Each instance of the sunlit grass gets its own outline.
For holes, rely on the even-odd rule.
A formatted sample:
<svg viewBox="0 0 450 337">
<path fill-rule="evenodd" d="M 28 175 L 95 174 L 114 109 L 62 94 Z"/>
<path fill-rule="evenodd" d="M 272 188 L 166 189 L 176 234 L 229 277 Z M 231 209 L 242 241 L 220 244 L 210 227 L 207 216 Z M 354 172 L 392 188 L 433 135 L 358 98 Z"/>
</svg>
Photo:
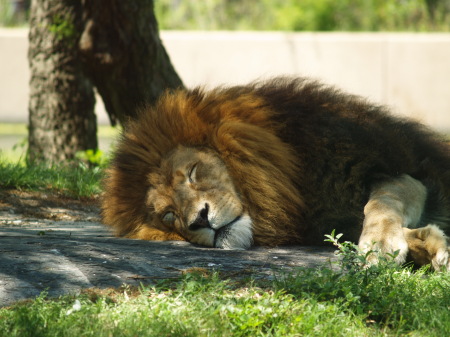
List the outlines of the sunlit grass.
<svg viewBox="0 0 450 337">
<path fill-rule="evenodd" d="M 9 148 L 2 147 L 0 151 L 0 188 L 7 188 L 37 190 L 52 190 L 58 193 L 77 198 L 86 197 L 92 197 L 100 194 L 100 182 L 102 174 L 102 167 L 92 167 L 81 161 L 74 161 L 64 165 L 50 167 L 40 166 L 25 166 L 25 159 L 27 144 L 27 126 L 24 124 L 0 124 L 0 136 L 14 136 L 18 143 Z M 99 126 L 98 133 L 99 140 L 105 140 L 105 146 L 108 148 L 120 131 L 119 129 L 106 126 Z M 108 155 L 107 150 L 102 153 L 101 163 L 105 164 L 105 159 Z"/>
<path fill-rule="evenodd" d="M 49 299 L 43 294 L 35 300 L 0 310 L 0 335 L 5 336 L 285 336 L 447 336 L 450 331 L 450 277 L 448 273 L 432 273 L 422 270 L 416 272 L 389 265 L 365 269 L 338 271 L 325 267 L 313 270 L 302 269 L 295 273 L 277 277 L 275 281 L 232 281 L 216 272 L 187 274 L 177 281 L 167 280 L 152 286 L 143 286 L 139 289 L 91 290 L 77 296 L 64 296 L 57 299 Z"/>
<path fill-rule="evenodd" d="M 100 193 L 100 182 L 103 170 L 99 167 L 88 167 L 87 165 L 80 163 L 67 166 L 55 166 L 50 168 L 42 166 L 32 166 L 28 167 L 22 163 L 11 163 L 0 158 L 0 188 L 7 189 L 21 189 L 42 191 L 45 190 L 52 190 L 58 193 L 72 197 L 78 198 L 87 197 L 94 197 Z"/>
</svg>

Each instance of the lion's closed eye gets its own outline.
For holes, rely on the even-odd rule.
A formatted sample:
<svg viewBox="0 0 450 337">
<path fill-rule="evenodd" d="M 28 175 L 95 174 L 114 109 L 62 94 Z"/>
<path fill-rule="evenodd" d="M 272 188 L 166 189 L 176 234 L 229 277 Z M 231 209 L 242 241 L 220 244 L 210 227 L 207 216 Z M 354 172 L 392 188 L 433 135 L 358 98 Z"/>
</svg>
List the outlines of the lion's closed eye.
<svg viewBox="0 0 450 337">
<path fill-rule="evenodd" d="M 189 170 L 188 177 L 189 181 L 191 184 L 195 183 L 197 179 L 196 175 L 197 173 L 197 169 L 198 163 L 195 163 Z"/>
</svg>

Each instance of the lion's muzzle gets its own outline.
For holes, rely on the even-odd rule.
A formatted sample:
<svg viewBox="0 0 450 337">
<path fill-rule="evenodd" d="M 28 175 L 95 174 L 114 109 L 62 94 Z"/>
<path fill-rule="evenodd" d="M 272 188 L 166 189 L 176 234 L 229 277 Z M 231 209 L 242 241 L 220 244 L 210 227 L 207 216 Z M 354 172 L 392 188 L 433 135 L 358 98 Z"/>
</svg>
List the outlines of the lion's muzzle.
<svg viewBox="0 0 450 337">
<path fill-rule="evenodd" d="M 216 248 L 229 249 L 246 249 L 250 248 L 253 242 L 250 217 L 246 214 L 239 215 L 232 220 L 231 222 L 223 224 L 218 224 L 213 220 L 210 219 L 210 207 L 208 203 L 205 203 L 203 208 L 200 209 L 195 219 L 188 226 L 189 231 L 196 234 L 192 236 L 197 239 L 199 244 L 211 243 L 206 245 Z"/>
<path fill-rule="evenodd" d="M 245 214 L 236 218 L 231 222 L 223 226 L 216 230 L 215 234 L 214 243 L 214 248 L 231 249 L 246 249 L 250 248 L 253 243 L 252 224 L 250 217 L 246 214 Z"/>
</svg>

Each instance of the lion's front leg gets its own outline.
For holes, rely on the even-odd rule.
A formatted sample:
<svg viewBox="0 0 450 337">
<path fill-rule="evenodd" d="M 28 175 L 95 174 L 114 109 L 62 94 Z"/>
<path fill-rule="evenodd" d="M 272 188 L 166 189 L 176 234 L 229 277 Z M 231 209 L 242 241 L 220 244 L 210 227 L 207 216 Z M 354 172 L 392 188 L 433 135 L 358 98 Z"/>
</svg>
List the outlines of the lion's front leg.
<svg viewBox="0 0 450 337">
<path fill-rule="evenodd" d="M 368 256 L 368 263 L 377 263 L 379 254 L 386 256 L 398 252 L 398 254 L 395 258 L 396 262 L 400 264 L 405 262 L 408 251 L 408 244 L 403 233 L 402 227 L 403 223 L 403 218 L 385 205 L 376 201 L 369 201 L 365 208 L 365 218 L 362 233 L 359 240 L 359 247 L 364 253 L 371 252 Z"/>
<path fill-rule="evenodd" d="M 398 253 L 394 260 L 398 263 L 405 263 L 408 252 L 408 243 L 403 231 L 403 227 L 415 227 L 419 222 L 424 206 L 426 198 L 426 187 L 420 182 L 407 175 L 402 175 L 379 184 L 373 187 L 369 200 L 364 209 L 365 216 L 362 233 L 359 240 L 359 248 L 364 252 L 371 252 L 368 257 L 369 263 L 376 263 L 380 254 L 385 255 Z"/>
</svg>

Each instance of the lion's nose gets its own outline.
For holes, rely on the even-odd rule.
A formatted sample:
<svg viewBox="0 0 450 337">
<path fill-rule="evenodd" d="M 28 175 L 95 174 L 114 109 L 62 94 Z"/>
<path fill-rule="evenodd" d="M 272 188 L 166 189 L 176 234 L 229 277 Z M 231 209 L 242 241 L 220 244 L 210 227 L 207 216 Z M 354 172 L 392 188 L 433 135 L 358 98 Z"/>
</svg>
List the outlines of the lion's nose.
<svg viewBox="0 0 450 337">
<path fill-rule="evenodd" d="M 196 219 L 189 225 L 189 229 L 193 231 L 203 228 L 210 228 L 210 224 L 208 218 L 209 208 L 209 204 L 205 202 L 205 207 L 200 210 L 197 215 Z"/>
</svg>

